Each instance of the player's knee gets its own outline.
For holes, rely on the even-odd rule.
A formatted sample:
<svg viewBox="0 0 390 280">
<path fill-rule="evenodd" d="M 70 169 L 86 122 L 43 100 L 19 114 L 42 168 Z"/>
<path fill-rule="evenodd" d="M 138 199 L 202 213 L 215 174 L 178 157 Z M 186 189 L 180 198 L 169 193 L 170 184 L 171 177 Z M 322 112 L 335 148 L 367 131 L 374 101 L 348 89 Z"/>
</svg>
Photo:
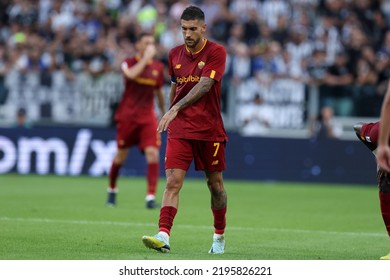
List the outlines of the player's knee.
<svg viewBox="0 0 390 280">
<path fill-rule="evenodd" d="M 146 159 L 148 163 L 155 163 L 159 162 L 159 151 L 158 149 L 154 147 L 150 147 L 150 148 L 145 149 L 145 153 Z"/>
<path fill-rule="evenodd" d="M 123 155 L 119 154 L 115 157 L 114 162 L 118 165 L 123 165 L 126 159 L 126 155 Z"/>
<path fill-rule="evenodd" d="M 149 162 L 152 163 L 158 163 L 159 161 L 159 153 L 158 152 L 151 154 L 151 155 L 149 159 Z"/>
<path fill-rule="evenodd" d="M 168 178 L 167 176 L 166 189 L 168 191 L 174 191 L 178 192 L 180 190 L 183 183 L 181 179 L 175 176 L 169 176 Z"/>
<path fill-rule="evenodd" d="M 213 195 L 217 195 L 225 190 L 224 189 L 224 188 L 222 180 L 208 180 L 207 183 L 209 189 L 212 194 Z"/>
<path fill-rule="evenodd" d="M 206 173 L 207 183 L 208 186 L 210 190 L 218 190 L 223 189 L 223 182 L 222 173 L 220 172 L 214 172 L 210 173 Z"/>
<path fill-rule="evenodd" d="M 119 149 L 116 154 L 114 160 L 115 163 L 119 165 L 123 165 L 126 160 L 128 153 L 128 149 L 126 148 L 122 149 Z"/>
<path fill-rule="evenodd" d="M 377 174 L 377 178 L 379 189 L 381 192 L 386 193 L 390 193 L 390 173 L 382 171 L 383 170 L 378 170 Z"/>
</svg>

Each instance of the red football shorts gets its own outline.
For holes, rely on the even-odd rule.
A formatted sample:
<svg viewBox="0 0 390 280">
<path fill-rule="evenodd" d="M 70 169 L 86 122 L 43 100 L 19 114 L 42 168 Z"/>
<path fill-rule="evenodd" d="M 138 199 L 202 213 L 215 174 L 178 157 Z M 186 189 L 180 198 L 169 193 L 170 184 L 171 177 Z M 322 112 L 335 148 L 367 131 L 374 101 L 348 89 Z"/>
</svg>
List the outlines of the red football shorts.
<svg viewBox="0 0 390 280">
<path fill-rule="evenodd" d="M 117 122 L 117 136 L 116 138 L 117 142 L 117 146 L 119 149 L 124 148 L 129 148 L 137 145 L 142 152 L 147 147 L 151 146 L 155 147 L 160 148 L 161 144 L 161 137 L 157 130 L 157 122 L 151 122 L 143 124 L 137 124 L 125 122 Z"/>
<path fill-rule="evenodd" d="M 194 160 L 195 166 L 195 170 L 216 171 L 222 171 L 226 169 L 225 156 L 225 150 L 226 142 L 219 142 L 195 140 L 186 139 L 168 138 L 166 149 L 165 164 L 165 169 L 181 169 L 187 171 L 191 164 L 192 160 Z"/>
</svg>

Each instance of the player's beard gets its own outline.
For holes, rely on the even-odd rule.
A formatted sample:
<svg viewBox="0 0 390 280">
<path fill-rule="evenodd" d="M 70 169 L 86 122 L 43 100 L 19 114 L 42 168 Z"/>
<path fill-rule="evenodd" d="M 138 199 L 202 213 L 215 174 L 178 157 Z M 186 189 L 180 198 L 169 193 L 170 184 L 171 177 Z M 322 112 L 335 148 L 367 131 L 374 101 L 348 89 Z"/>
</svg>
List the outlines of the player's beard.
<svg viewBox="0 0 390 280">
<path fill-rule="evenodd" d="M 185 39 L 185 43 L 188 48 L 193 48 L 198 45 L 199 41 L 200 43 L 200 38 L 196 39 L 188 38 L 189 39 Z M 190 41 L 187 40 L 190 39 Z"/>
</svg>

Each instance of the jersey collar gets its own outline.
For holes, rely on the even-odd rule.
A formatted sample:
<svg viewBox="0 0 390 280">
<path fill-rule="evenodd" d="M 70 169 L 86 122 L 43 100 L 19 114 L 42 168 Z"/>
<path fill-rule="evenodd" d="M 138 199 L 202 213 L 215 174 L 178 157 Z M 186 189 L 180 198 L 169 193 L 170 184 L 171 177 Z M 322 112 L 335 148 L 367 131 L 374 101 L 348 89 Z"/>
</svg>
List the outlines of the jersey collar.
<svg viewBox="0 0 390 280">
<path fill-rule="evenodd" d="M 204 42 L 202 47 L 201 48 L 201 49 L 194 53 L 190 53 L 192 52 L 187 48 L 186 44 L 185 47 L 186 51 L 188 55 L 193 56 L 199 54 L 205 47 L 208 40 L 206 39 L 204 39 Z"/>
</svg>

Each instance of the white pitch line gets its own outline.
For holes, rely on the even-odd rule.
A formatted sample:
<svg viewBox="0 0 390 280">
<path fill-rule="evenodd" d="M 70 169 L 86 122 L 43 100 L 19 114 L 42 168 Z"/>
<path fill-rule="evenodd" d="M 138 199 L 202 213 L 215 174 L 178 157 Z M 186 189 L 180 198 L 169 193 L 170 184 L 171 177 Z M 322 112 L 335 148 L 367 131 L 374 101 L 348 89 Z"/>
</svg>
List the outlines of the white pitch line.
<svg viewBox="0 0 390 280">
<path fill-rule="evenodd" d="M 116 226 L 139 227 L 156 227 L 157 225 L 153 223 L 139 223 L 127 222 L 105 221 L 98 221 L 76 220 L 61 220 L 42 218 L 24 218 L 0 217 L 0 221 L 19 222 L 46 223 L 54 223 L 72 224 L 87 225 L 111 225 Z M 381 233 L 377 232 L 341 232 L 333 231 L 317 230 L 295 229 L 268 228 L 260 227 L 256 228 L 250 227 L 240 227 L 228 226 L 227 230 L 240 231 L 259 231 L 270 232 L 293 233 L 314 234 L 337 235 L 352 236 L 375 237 L 386 237 L 385 232 Z M 186 225 L 175 225 L 175 227 L 194 229 L 194 228 L 208 230 L 212 229 L 212 226 Z"/>
</svg>

